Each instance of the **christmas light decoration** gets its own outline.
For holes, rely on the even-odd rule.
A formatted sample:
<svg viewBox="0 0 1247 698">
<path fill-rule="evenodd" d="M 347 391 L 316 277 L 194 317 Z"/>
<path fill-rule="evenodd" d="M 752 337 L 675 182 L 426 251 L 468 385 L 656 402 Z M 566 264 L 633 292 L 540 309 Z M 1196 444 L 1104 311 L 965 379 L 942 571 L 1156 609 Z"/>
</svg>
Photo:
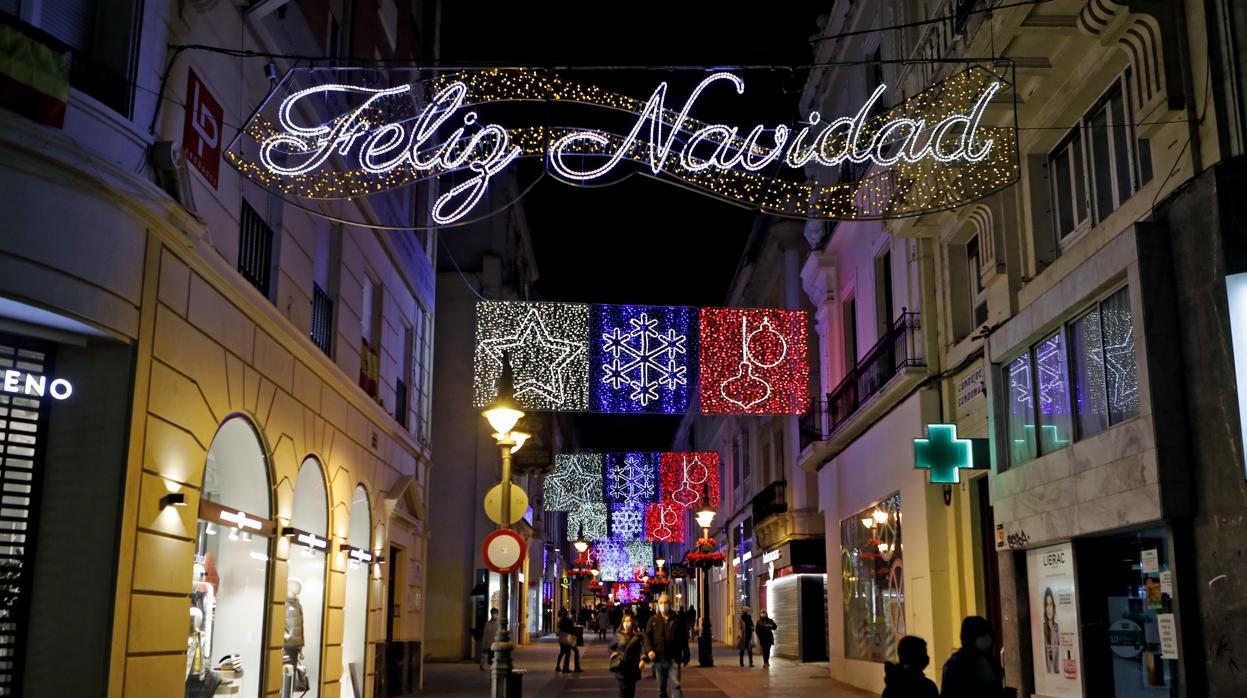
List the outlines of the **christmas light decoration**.
<svg viewBox="0 0 1247 698">
<path fill-rule="evenodd" d="M 474 406 L 481 407 L 488 405 L 496 395 L 498 379 L 502 372 L 504 356 L 509 357 L 514 373 L 515 399 L 523 408 L 537 410 L 583 410 L 588 402 L 588 359 L 587 351 L 589 309 L 587 305 L 547 303 L 481 301 L 477 303 L 476 349 L 474 359 Z"/>
<path fill-rule="evenodd" d="M 717 503 L 720 495 L 719 454 L 715 452 L 669 452 L 660 454 L 661 466 L 661 489 L 663 502 L 674 504 L 683 509 L 696 509 L 708 496 L 708 502 Z"/>
<path fill-rule="evenodd" d="M 601 455 L 591 454 L 557 454 L 554 459 L 554 471 L 546 477 L 543 486 L 544 510 L 549 511 L 570 511 L 580 505 L 602 501 L 603 460 Z M 586 538 L 591 537 L 586 530 Z M 606 537 L 604 532 L 600 537 Z"/>
<path fill-rule="evenodd" d="M 609 507 L 610 511 L 610 538 L 614 541 L 632 541 L 642 539 L 645 532 L 645 509 L 643 504 L 611 503 Z"/>
<path fill-rule="evenodd" d="M 973 66 L 882 113 L 872 114 L 889 87 L 880 84 L 855 115 L 828 119 L 812 111 L 801 124 L 755 125 L 747 129 L 693 119 L 688 114 L 706 89 L 744 92 L 744 78 L 722 71 L 707 75 L 677 109 L 665 106 L 669 84 L 661 82 L 645 101 L 570 81 L 550 72 L 521 68 L 438 74 L 414 69 L 297 69 L 288 73 L 227 149 L 224 158 L 241 173 L 266 188 L 287 195 L 316 200 L 351 199 L 457 173 L 467 175 L 441 188 L 429 214 L 439 226 L 460 222 L 479 207 L 491 179 L 520 158 L 542 158 L 556 175 L 575 182 L 594 181 L 613 175 L 625 160 L 685 186 L 777 215 L 843 220 L 896 217 L 961 205 L 1012 184 L 1019 176 L 1017 137 L 1013 127 L 984 125 L 986 106 L 1008 85 L 987 66 Z M 496 103 L 543 102 L 551 112 L 570 102 L 632 113 L 637 119 L 625 135 L 592 128 L 547 127 L 560 116 L 546 112 L 529 124 L 501 125 L 481 117 Z M 872 165 L 876 170 L 859 182 L 814 183 L 761 173 L 778 168 L 835 167 L 845 161 Z"/>
<path fill-rule="evenodd" d="M 595 542 L 595 551 L 597 552 L 600 569 L 599 579 L 606 581 L 626 581 L 632 579 L 632 565 L 630 557 L 627 551 L 620 542 L 607 540 Z"/>
<path fill-rule="evenodd" d="M 685 531 L 686 525 L 684 509 L 676 504 L 665 501 L 648 505 L 646 509 L 646 535 L 649 540 L 660 542 L 683 542 L 685 538 Z"/>
<path fill-rule="evenodd" d="M 644 541 L 625 542 L 623 545 L 628 554 L 630 562 L 634 570 L 639 569 L 643 570 L 645 574 L 651 573 L 655 567 L 652 542 Z"/>
<path fill-rule="evenodd" d="M 594 305 L 591 309 L 590 332 L 590 407 L 593 411 L 616 413 L 643 412 L 682 413 L 687 410 L 691 385 L 696 382 L 697 309 L 684 307 L 664 307 L 621 305 Z"/>
<path fill-rule="evenodd" d="M 658 475 L 662 460 L 659 453 L 624 453 L 622 454 L 606 454 L 604 458 L 607 482 L 607 497 L 609 502 L 624 503 L 637 506 L 653 502 L 658 499 Z"/>
<path fill-rule="evenodd" d="M 567 542 L 575 541 L 580 535 L 589 540 L 605 540 L 608 536 L 608 512 L 606 503 L 582 503 L 568 510 L 567 515 Z"/>
<path fill-rule="evenodd" d="M 701 357 L 700 364 L 700 391 L 701 411 L 706 413 L 751 414 L 802 414 L 808 407 L 807 320 L 805 312 L 767 309 L 704 308 L 700 316 Z"/>
<path fill-rule="evenodd" d="M 613 591 L 615 600 L 617 604 L 628 604 L 642 602 L 644 598 L 641 592 L 641 584 L 633 582 L 621 582 L 615 582 Z"/>
</svg>

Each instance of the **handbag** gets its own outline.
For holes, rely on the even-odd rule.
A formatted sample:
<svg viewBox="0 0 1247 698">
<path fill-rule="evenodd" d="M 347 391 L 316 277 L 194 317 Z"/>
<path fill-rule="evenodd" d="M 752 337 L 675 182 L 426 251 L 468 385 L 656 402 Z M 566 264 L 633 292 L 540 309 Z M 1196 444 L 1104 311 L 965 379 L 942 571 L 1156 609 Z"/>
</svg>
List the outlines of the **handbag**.
<svg viewBox="0 0 1247 698">
<path fill-rule="evenodd" d="M 576 639 L 575 635 L 569 632 L 563 632 L 559 634 L 559 641 L 561 646 L 568 647 L 574 647 L 576 644 Z"/>
<path fill-rule="evenodd" d="M 310 689 L 310 684 L 307 672 L 303 666 L 296 666 L 294 669 L 292 685 L 293 692 L 307 693 Z"/>
<path fill-rule="evenodd" d="M 613 673 L 617 673 L 621 671 L 624 658 L 624 655 L 616 651 L 611 653 L 609 660 L 609 671 Z"/>
</svg>

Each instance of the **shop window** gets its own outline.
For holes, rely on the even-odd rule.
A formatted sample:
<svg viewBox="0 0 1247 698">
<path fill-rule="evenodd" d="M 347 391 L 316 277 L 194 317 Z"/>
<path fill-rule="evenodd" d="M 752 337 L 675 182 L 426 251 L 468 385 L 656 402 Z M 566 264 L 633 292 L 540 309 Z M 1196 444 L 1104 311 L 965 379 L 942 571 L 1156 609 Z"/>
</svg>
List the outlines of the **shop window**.
<svg viewBox="0 0 1247 698">
<path fill-rule="evenodd" d="M 326 569 L 328 509 L 327 491 L 321 466 L 315 458 L 307 458 L 301 467 L 295 485 L 291 529 L 286 532 L 289 539 L 288 573 L 283 640 L 282 698 L 318 698 L 322 676 L 321 645 Z M 300 689 L 301 679 L 306 679 L 307 693 Z"/>
<path fill-rule="evenodd" d="M 271 537 L 276 532 L 270 518 L 270 488 L 266 455 L 257 433 L 243 417 L 228 419 L 217 432 L 208 451 L 201 496 L 193 574 L 190 585 L 189 632 L 186 663 L 186 695 L 233 695 L 256 698 L 264 694 L 262 683 L 267 611 L 266 605 Z"/>
<path fill-rule="evenodd" d="M 355 488 L 351 508 L 348 539 L 349 548 L 346 560 L 341 682 L 343 696 L 363 696 L 366 677 L 367 626 L 372 546 L 371 511 L 368 495 L 361 484 Z"/>
<path fill-rule="evenodd" d="M 901 524 L 901 498 L 899 492 L 841 522 L 841 545 L 842 599 L 844 606 L 844 645 L 846 658 L 880 662 L 895 661 L 897 641 L 906 634 L 905 624 Z"/>
</svg>

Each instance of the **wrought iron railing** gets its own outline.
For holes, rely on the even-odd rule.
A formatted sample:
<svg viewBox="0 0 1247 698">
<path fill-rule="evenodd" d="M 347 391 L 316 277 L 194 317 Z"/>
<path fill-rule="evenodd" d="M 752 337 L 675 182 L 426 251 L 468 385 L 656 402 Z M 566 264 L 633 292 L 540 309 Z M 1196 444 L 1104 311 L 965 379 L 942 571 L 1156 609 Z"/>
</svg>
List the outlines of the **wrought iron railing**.
<svg viewBox="0 0 1247 698">
<path fill-rule="evenodd" d="M 827 401 L 823 400 L 812 400 L 809 409 L 798 419 L 799 429 L 799 439 L 800 447 L 803 451 L 809 444 L 826 439 L 828 432 L 827 409 Z"/>
<path fill-rule="evenodd" d="M 900 315 L 885 335 L 877 342 L 828 396 L 829 431 L 833 432 L 856 412 L 860 405 L 881 390 L 904 368 L 925 365 L 921 350 L 920 319 L 918 313 L 902 310 Z"/>
</svg>

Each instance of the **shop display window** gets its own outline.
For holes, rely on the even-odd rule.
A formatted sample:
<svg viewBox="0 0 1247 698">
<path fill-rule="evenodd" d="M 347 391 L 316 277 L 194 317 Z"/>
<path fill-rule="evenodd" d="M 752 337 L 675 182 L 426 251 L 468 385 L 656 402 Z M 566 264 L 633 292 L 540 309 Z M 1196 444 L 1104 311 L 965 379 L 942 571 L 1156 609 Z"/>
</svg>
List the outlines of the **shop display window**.
<svg viewBox="0 0 1247 698">
<path fill-rule="evenodd" d="M 282 698 L 318 698 L 321 680 L 321 656 L 326 559 L 328 547 L 327 528 L 327 493 L 321 466 L 315 458 L 308 458 L 301 466 L 295 487 L 290 529 L 285 532 L 289 542 L 288 573 L 283 634 Z"/>
<path fill-rule="evenodd" d="M 244 418 L 233 418 L 222 424 L 209 449 L 202 488 L 190 598 L 186 664 L 186 698 L 217 696 L 261 697 L 269 561 L 275 528 L 270 518 L 270 489 L 266 455 L 256 432 Z"/>
<path fill-rule="evenodd" d="M 363 698 L 366 669 L 368 598 L 372 547 L 371 510 L 367 493 L 362 485 L 356 488 L 352 501 L 346 557 L 344 623 L 342 649 L 342 661 L 341 698 Z"/>
<path fill-rule="evenodd" d="M 846 658 L 881 662 L 896 660 L 896 643 L 905 633 L 901 522 L 901 499 L 899 492 L 841 522 L 842 601 L 844 605 L 844 644 Z"/>
</svg>

